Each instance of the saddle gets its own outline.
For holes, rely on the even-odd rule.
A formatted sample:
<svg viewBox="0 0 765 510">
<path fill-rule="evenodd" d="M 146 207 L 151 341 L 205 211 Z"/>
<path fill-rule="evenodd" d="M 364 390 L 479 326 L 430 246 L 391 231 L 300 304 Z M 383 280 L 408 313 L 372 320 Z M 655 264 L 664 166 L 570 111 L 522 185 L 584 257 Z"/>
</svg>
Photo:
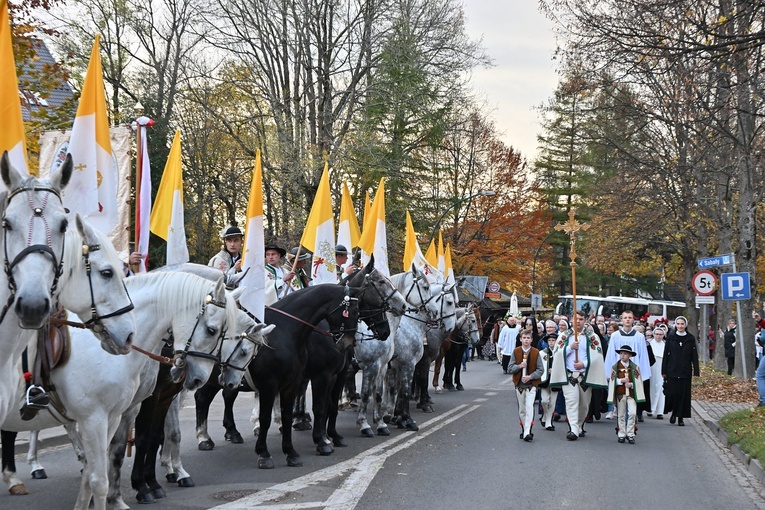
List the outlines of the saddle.
<svg viewBox="0 0 765 510">
<path fill-rule="evenodd" d="M 50 380 L 50 373 L 54 368 L 62 366 L 68 361 L 71 351 L 71 340 L 67 326 L 63 325 L 59 326 L 48 323 L 38 331 L 37 347 L 31 384 L 27 388 L 25 401 L 20 411 L 22 420 L 28 421 L 34 418 L 40 410 L 47 408 L 50 401 L 50 395 L 45 391 L 53 392 L 54 388 Z M 66 310 L 60 309 L 50 317 L 66 319 Z"/>
</svg>

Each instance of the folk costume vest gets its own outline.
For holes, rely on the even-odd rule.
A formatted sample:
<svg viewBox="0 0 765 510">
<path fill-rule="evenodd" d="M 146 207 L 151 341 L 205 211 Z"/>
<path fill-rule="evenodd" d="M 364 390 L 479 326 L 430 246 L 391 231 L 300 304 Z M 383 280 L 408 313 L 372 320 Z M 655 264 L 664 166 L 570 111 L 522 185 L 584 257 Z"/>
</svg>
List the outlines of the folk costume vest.
<svg viewBox="0 0 765 510">
<path fill-rule="evenodd" d="M 531 347 L 528 353 L 528 356 L 526 360 L 527 366 L 526 373 L 529 375 L 536 370 L 539 353 L 538 349 Z M 525 384 L 521 382 L 523 372 L 522 370 L 513 374 L 513 382 L 517 389 L 519 387 L 537 386 L 541 379 L 534 379 Z M 516 363 L 522 362 L 524 360 L 522 347 L 518 347 L 513 350 L 513 355 Z"/>
<path fill-rule="evenodd" d="M 645 402 L 645 396 L 642 378 L 640 372 L 638 365 L 631 361 L 627 368 L 632 386 L 630 389 L 630 395 L 634 398 L 637 403 L 641 403 Z M 616 385 L 616 378 L 624 378 L 623 366 L 619 360 L 612 368 L 611 375 L 608 387 L 607 403 L 614 404 L 617 395 L 622 394 L 626 394 L 624 386 Z"/>
</svg>

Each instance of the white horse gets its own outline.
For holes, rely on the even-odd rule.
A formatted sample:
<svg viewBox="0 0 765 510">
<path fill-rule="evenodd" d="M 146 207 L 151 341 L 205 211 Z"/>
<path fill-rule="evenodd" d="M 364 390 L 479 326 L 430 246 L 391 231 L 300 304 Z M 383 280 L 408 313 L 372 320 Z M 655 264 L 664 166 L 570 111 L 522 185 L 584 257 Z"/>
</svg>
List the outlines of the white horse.
<svg viewBox="0 0 765 510">
<path fill-rule="evenodd" d="M 238 387 L 248 366 L 262 345 L 267 345 L 266 338 L 276 327 L 255 322 L 246 312 L 239 310 L 237 314 L 237 324 L 236 331 L 243 331 L 241 335 L 227 336 L 223 339 L 220 352 L 222 368 L 219 383 L 229 388 Z M 166 420 L 165 435 L 165 442 L 162 448 L 162 465 L 167 470 L 167 479 L 182 486 L 193 486 L 190 476 L 183 467 L 180 458 L 180 442 L 181 438 L 179 416 L 180 406 L 187 392 L 185 390 L 172 404 Z M 38 461 L 38 431 L 30 432 L 27 460 L 30 465 L 33 478 L 47 478 L 44 468 Z M 75 423 L 69 423 L 64 425 L 79 460 L 85 465 L 85 457 Z M 238 299 L 238 293 L 234 292 L 231 299 Z"/>
<path fill-rule="evenodd" d="M 59 286 L 59 277 L 64 250 L 65 234 L 68 223 L 65 210 L 60 198 L 60 191 L 66 186 L 72 171 L 71 158 L 67 158 L 61 170 L 48 181 L 38 180 L 13 168 L 6 151 L 0 159 L 0 176 L 10 191 L 0 194 L 3 232 L 0 241 L 6 271 L 0 271 L 0 369 L 0 421 L 4 420 L 16 402 L 11 398 L 16 389 L 15 366 L 27 344 L 28 335 L 22 335 L 24 328 L 34 329 L 41 327 L 50 314 Z"/>
<path fill-rule="evenodd" d="M 261 345 L 267 345 L 265 339 L 274 330 L 276 326 L 258 323 L 241 310 L 238 316 L 239 324 L 237 329 L 246 331 L 241 340 L 228 346 L 223 347 L 221 353 L 221 374 L 218 382 L 226 388 L 232 389 L 238 388 L 246 372 L 247 367 L 257 353 Z M 183 487 L 190 487 L 194 485 L 190 475 L 183 467 L 180 452 L 181 431 L 180 426 L 180 407 L 187 393 L 185 392 L 173 401 L 165 420 L 164 433 L 165 441 L 162 447 L 160 460 L 161 466 L 166 470 L 166 479 Z"/>
<path fill-rule="evenodd" d="M 413 431 L 420 430 L 410 413 L 409 406 L 412 395 L 411 387 L 416 365 L 422 356 L 429 328 L 442 328 L 447 331 L 453 330 L 456 322 L 455 311 L 457 302 L 452 286 L 446 287 L 442 284 L 430 284 L 431 295 L 425 302 L 427 306 L 436 308 L 437 312 L 428 314 L 422 311 L 408 312 L 402 317 L 394 338 L 395 352 L 387 370 L 382 403 L 384 420 L 394 419 L 398 427 Z"/>
<path fill-rule="evenodd" d="M 363 373 L 357 421 L 362 435 L 366 437 L 373 437 L 374 433 L 367 420 L 368 407 L 371 401 L 373 408 L 373 421 L 376 426 L 378 435 L 389 435 L 390 431 L 382 418 L 381 408 L 383 381 L 388 365 L 394 355 L 395 341 L 388 341 L 364 340 L 372 336 L 365 324 L 360 323 L 356 337 L 357 342 L 354 348 L 354 355 Z M 393 276 L 391 279 L 398 292 L 404 296 L 408 304 L 413 309 L 409 313 L 429 307 L 434 319 L 438 311 L 435 301 L 430 300 L 431 293 L 430 284 L 424 274 L 413 265 L 412 271 Z M 388 313 L 388 317 L 391 333 L 389 338 L 395 338 L 402 317 Z"/>
<path fill-rule="evenodd" d="M 94 509 L 105 509 L 108 488 L 108 445 L 124 413 L 141 402 L 146 395 L 136 395 L 142 387 L 142 374 L 152 371 L 145 368 L 154 365 L 155 380 L 158 363 L 136 349 L 146 350 L 154 356 L 158 355 L 169 331 L 172 332 L 174 355 L 173 377 L 177 380 L 184 378 L 184 386 L 191 391 L 204 383 L 213 369 L 214 361 L 207 356 L 218 351 L 221 338 L 227 328 L 236 324 L 236 307 L 232 300 L 227 300 L 222 279 L 213 283 L 190 274 L 167 273 L 139 275 L 125 280 L 125 284 L 136 305 L 135 309 L 137 332 L 133 350 L 125 357 L 110 356 L 94 344 L 91 331 L 72 330 L 72 354 L 66 365 L 53 370 L 51 377 L 62 409 L 39 414 L 33 421 L 24 422 L 12 415 L 2 424 L 5 430 L 37 430 L 59 425 L 63 422 L 77 422 L 85 461 L 80 490 L 75 508 L 88 509 L 92 498 Z"/>
</svg>

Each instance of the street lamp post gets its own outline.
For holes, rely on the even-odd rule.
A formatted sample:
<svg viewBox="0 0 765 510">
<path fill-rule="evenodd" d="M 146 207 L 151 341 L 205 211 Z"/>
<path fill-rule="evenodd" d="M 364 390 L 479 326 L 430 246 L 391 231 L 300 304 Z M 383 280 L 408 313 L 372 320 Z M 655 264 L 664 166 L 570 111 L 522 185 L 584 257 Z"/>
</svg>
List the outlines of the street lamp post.
<svg viewBox="0 0 765 510">
<path fill-rule="evenodd" d="M 445 217 L 448 212 L 464 202 L 467 202 L 477 197 L 482 196 L 495 196 L 495 191 L 491 190 L 483 190 L 474 194 L 459 200 L 454 203 L 445 210 L 438 219 L 435 223 L 428 244 L 434 239 L 437 229 L 441 222 Z"/>
</svg>

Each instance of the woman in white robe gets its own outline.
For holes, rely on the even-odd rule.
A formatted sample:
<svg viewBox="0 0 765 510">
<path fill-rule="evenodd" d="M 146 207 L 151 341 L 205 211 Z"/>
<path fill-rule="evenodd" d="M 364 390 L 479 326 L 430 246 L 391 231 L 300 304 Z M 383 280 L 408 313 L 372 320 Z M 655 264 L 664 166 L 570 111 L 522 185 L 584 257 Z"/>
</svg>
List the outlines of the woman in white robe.
<svg viewBox="0 0 765 510">
<path fill-rule="evenodd" d="M 661 370 L 664 353 L 665 343 L 664 339 L 666 331 L 661 327 L 658 327 L 653 330 L 653 338 L 650 343 L 656 361 L 651 367 L 650 391 L 651 413 L 658 419 L 663 419 L 663 414 L 665 399 L 663 388 L 663 379 L 661 374 Z"/>
</svg>

